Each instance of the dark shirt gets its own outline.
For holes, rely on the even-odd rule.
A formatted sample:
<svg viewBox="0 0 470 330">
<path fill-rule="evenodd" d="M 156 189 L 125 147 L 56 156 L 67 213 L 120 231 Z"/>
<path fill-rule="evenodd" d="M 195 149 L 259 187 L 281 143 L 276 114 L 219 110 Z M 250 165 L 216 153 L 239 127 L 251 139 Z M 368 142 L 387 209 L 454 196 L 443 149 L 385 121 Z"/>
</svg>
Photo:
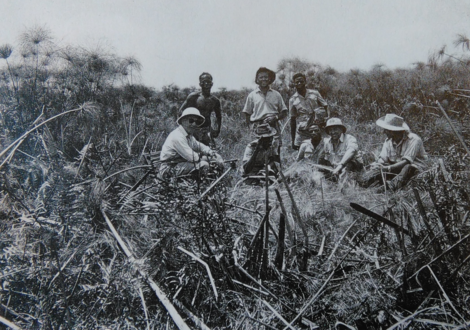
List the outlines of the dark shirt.
<svg viewBox="0 0 470 330">
<path fill-rule="evenodd" d="M 211 127 L 211 113 L 214 112 L 219 122 L 221 119 L 221 107 L 220 102 L 218 98 L 212 95 L 208 97 L 204 96 L 201 91 L 197 91 L 189 94 L 187 98 L 179 110 L 180 115 L 186 108 L 191 107 L 195 107 L 200 111 L 201 115 L 205 117 L 205 123 L 200 127 Z M 217 128 L 220 129 L 220 127 Z"/>
</svg>

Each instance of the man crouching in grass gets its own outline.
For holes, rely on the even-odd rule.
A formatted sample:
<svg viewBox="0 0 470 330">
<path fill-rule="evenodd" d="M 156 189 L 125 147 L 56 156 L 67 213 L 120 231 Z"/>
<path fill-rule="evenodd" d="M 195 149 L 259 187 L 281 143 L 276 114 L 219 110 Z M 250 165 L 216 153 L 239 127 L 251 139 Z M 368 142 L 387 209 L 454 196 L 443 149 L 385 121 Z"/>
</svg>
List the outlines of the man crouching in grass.
<svg viewBox="0 0 470 330">
<path fill-rule="evenodd" d="M 409 126 L 405 123 L 403 118 L 393 114 L 388 114 L 376 121 L 376 124 L 384 129 L 384 133 L 387 137 L 383 145 L 382 150 L 377 161 L 371 164 L 370 170 L 365 173 L 362 182 L 363 186 L 368 187 L 375 184 L 383 184 L 383 177 L 386 181 L 385 184 L 387 189 L 396 191 L 406 185 L 412 177 L 426 168 L 427 155 L 424 149 L 423 142 L 419 136 L 410 132 Z M 378 188 L 378 192 L 383 192 L 386 188 L 382 186 Z"/>
<path fill-rule="evenodd" d="M 269 175 L 277 176 L 278 170 L 275 162 L 277 157 L 277 153 L 273 145 L 273 139 L 276 134 L 276 130 L 266 123 L 267 124 L 261 124 L 255 128 L 254 134 L 258 138 L 248 144 L 245 150 L 242 162 L 243 177 L 247 178 L 244 183 L 251 184 L 256 184 L 260 182 L 261 176 L 264 177 L 265 175 L 264 171 L 266 167 L 266 160 L 268 164 Z M 254 176 L 257 178 L 249 178 Z"/>
<path fill-rule="evenodd" d="M 219 168 L 222 169 L 224 163 L 222 157 L 209 147 L 200 142 L 195 139 L 194 134 L 203 123 L 205 119 L 200 113 L 198 109 L 190 107 L 184 110 L 181 116 L 177 119 L 178 127 L 170 133 L 163 145 L 160 156 L 161 164 L 159 172 L 159 177 L 163 179 L 197 173 L 205 173 L 210 167 L 210 159 L 214 160 Z"/>
<path fill-rule="evenodd" d="M 324 150 L 322 155 L 319 160 L 319 164 L 334 167 L 331 172 L 332 178 L 347 171 L 354 172 L 359 172 L 363 170 L 363 164 L 362 153 L 360 152 L 356 138 L 349 134 L 346 134 L 347 129 L 346 127 L 339 118 L 330 118 L 327 122 L 325 129 L 326 133 L 331 137 L 324 139 Z"/>
</svg>

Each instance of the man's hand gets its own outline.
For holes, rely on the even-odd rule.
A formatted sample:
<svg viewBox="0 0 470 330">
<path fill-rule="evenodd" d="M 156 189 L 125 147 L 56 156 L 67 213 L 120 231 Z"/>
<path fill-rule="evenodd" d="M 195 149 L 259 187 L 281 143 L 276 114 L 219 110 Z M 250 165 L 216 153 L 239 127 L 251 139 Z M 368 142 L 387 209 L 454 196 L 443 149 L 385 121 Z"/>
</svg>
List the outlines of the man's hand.
<svg viewBox="0 0 470 330">
<path fill-rule="evenodd" d="M 276 115 L 271 115 L 273 116 L 269 116 L 264 119 L 263 122 L 269 124 L 271 126 L 272 126 L 277 122 L 279 117 Z"/>
<path fill-rule="evenodd" d="M 218 155 L 217 154 L 215 150 L 212 150 L 207 153 L 208 158 L 214 158 Z"/>
<path fill-rule="evenodd" d="M 220 132 L 220 130 L 212 130 L 211 128 L 211 133 L 210 133 L 212 138 L 217 138 L 219 136 Z"/>
<path fill-rule="evenodd" d="M 342 164 L 339 164 L 339 166 L 338 164 L 332 172 L 333 175 L 338 175 L 344 167 Z"/>
<path fill-rule="evenodd" d="M 380 170 L 385 171 L 388 166 L 384 165 L 384 163 L 375 162 L 371 164 L 370 165 L 370 169 L 373 170 Z"/>
</svg>

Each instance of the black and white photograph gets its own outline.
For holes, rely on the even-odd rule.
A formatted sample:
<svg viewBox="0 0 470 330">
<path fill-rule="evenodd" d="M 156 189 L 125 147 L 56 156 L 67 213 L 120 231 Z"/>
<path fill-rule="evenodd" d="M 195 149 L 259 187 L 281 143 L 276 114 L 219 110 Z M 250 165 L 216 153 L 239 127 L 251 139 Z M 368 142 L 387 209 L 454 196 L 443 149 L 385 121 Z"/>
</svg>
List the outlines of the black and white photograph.
<svg viewBox="0 0 470 330">
<path fill-rule="evenodd" d="M 470 0 L 218 0 L 0 0 L 0 329 L 197 330 L 381 330 L 470 329 Z"/>
</svg>

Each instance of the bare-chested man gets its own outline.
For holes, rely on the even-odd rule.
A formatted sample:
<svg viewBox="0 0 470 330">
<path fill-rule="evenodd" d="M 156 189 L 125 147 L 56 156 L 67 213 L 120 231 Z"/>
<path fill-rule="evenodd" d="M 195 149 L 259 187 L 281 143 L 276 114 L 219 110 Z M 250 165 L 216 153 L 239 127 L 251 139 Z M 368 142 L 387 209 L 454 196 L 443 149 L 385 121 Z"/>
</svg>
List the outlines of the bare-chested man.
<svg viewBox="0 0 470 330">
<path fill-rule="evenodd" d="M 204 123 L 195 134 L 196 139 L 206 145 L 213 147 L 215 146 L 214 138 L 217 138 L 220 132 L 222 116 L 221 115 L 221 107 L 219 99 L 211 94 L 211 89 L 213 85 L 213 79 L 211 74 L 205 72 L 200 75 L 199 79 L 201 91 L 190 93 L 185 101 L 179 110 L 180 116 L 184 110 L 189 107 L 197 108 L 201 114 L 205 119 Z M 211 129 L 212 125 L 211 118 L 212 111 L 216 114 L 217 126 L 215 130 Z"/>
</svg>

